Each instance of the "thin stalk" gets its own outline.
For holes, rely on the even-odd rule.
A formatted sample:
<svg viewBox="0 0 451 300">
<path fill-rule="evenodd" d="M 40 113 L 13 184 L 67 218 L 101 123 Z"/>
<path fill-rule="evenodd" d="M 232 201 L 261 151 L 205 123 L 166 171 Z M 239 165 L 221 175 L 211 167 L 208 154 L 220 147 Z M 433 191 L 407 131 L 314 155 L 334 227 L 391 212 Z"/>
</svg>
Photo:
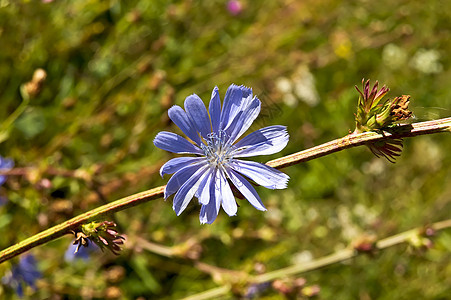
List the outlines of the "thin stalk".
<svg viewBox="0 0 451 300">
<path fill-rule="evenodd" d="M 0 129 L 5 130 L 10 127 L 11 127 L 12 123 L 24 112 L 27 107 L 29 103 L 29 98 L 28 94 L 24 91 L 24 86 L 21 86 L 20 90 L 22 98 L 23 99 L 21 103 L 16 109 L 16 110 L 7 117 L 3 122 L 0 127 Z"/>
<path fill-rule="evenodd" d="M 380 132 L 368 132 L 357 134 L 350 134 L 342 138 L 302 151 L 277 159 L 267 162 L 268 165 L 278 169 L 293 165 L 346 149 L 382 140 L 397 138 L 403 138 L 443 132 L 451 132 L 451 117 L 442 119 L 399 126 L 392 128 L 388 131 Z M 43 244 L 67 234 L 76 229 L 81 225 L 95 218 L 99 218 L 146 202 L 160 198 L 163 196 L 165 186 L 161 186 L 146 191 L 123 198 L 99 207 L 75 217 L 71 219 L 37 234 L 6 249 L 0 251 L 0 263 L 10 259 L 30 249 Z"/>
<path fill-rule="evenodd" d="M 284 268 L 263 274 L 252 277 L 248 276 L 248 284 L 255 283 L 261 283 L 268 282 L 287 277 L 297 275 L 311 271 L 320 269 L 331 265 L 351 259 L 366 252 L 359 252 L 352 248 L 347 248 L 306 263 L 300 263 Z M 375 244 L 375 250 L 383 250 L 393 246 L 409 242 L 413 236 L 421 234 L 424 232 L 425 227 L 419 227 L 379 240 Z M 203 300 L 216 298 L 230 293 L 232 289 L 232 284 L 228 284 L 217 288 L 212 289 L 185 298 L 182 300 Z M 451 219 L 446 220 L 434 223 L 426 227 L 437 231 L 443 230 L 451 227 Z M 240 279 L 244 279 L 247 277 L 237 278 Z"/>
<path fill-rule="evenodd" d="M 7 139 L 10 129 L 11 131 L 11 126 L 16 119 L 23 113 L 28 106 L 29 102 L 29 97 L 27 93 L 25 91 L 24 85 L 22 85 L 20 89 L 21 94 L 23 99 L 21 103 L 16 109 L 16 110 L 9 115 L 0 125 L 0 143 Z"/>
<path fill-rule="evenodd" d="M 351 248 L 347 248 L 313 261 L 306 263 L 299 263 L 283 269 L 256 276 L 252 282 L 261 283 L 274 280 L 280 278 L 319 269 L 332 264 L 350 259 L 357 256 L 362 253 Z M 408 241 L 415 235 L 421 234 L 425 227 L 419 227 L 377 241 L 375 245 L 375 249 L 380 250 L 400 244 Z M 428 227 L 436 231 L 442 230 L 451 227 L 451 219 L 450 219 L 435 223 Z"/>
</svg>

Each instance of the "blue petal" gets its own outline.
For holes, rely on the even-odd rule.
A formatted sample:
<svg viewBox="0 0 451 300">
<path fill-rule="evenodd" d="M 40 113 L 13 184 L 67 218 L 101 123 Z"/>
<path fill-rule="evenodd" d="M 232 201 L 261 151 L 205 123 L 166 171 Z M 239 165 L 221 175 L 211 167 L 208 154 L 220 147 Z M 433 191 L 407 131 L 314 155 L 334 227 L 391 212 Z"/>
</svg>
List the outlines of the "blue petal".
<svg viewBox="0 0 451 300">
<path fill-rule="evenodd" d="M 35 260 L 33 256 L 29 254 L 27 254 L 20 259 L 19 264 L 15 267 L 16 271 L 12 273 L 16 273 L 16 276 L 21 277 L 21 278 L 26 284 L 30 286 L 34 289 L 36 288 L 35 283 L 35 281 L 41 277 L 42 276 L 38 269 L 37 270 L 37 265 Z"/>
<path fill-rule="evenodd" d="M 19 284 L 16 288 L 16 292 L 19 297 L 22 298 L 24 293 L 23 290 L 22 284 L 20 282 Z"/>
<path fill-rule="evenodd" d="M 231 113 L 232 107 L 235 109 L 240 107 L 242 99 L 242 95 L 243 93 L 241 87 L 238 86 L 234 84 L 233 84 L 231 85 L 230 85 L 226 92 L 226 94 L 224 98 L 223 108 L 222 109 L 220 121 L 221 125 L 221 129 L 224 129 L 228 124 L 228 122 L 233 120 L 233 118 L 228 118 Z"/>
<path fill-rule="evenodd" d="M 197 131 L 201 133 L 202 137 L 206 138 L 212 132 L 211 127 L 210 119 L 208 113 L 204 104 L 202 100 L 195 94 L 188 96 L 185 100 L 184 105 L 188 116 L 194 125 L 196 127 Z"/>
<path fill-rule="evenodd" d="M 4 169 L 8 170 L 14 167 L 14 162 L 13 160 L 8 158 L 4 158 L 0 156 L 0 169 Z"/>
<path fill-rule="evenodd" d="M 215 176 L 216 169 L 210 176 L 211 180 L 210 180 L 208 192 L 204 192 L 209 195 L 209 201 L 207 205 L 202 205 L 200 213 L 200 221 L 202 225 L 206 223 L 211 224 L 214 222 L 218 215 L 221 203 L 221 195 L 218 189 L 215 188 L 216 183 L 213 179 Z M 202 195 L 201 197 L 207 197 L 203 195 Z"/>
<path fill-rule="evenodd" d="M 198 154 L 202 155 L 205 153 L 201 149 L 194 145 L 184 138 L 174 133 L 170 132 L 163 131 L 158 133 L 153 142 L 155 146 L 161 149 L 171 152 L 175 153 L 179 153 Z"/>
<path fill-rule="evenodd" d="M 200 204 L 201 204 L 205 205 L 209 203 L 210 199 L 210 184 L 213 179 L 213 177 L 215 172 L 215 168 L 210 167 L 210 170 L 207 171 L 208 173 L 205 177 L 200 184 L 198 189 L 195 195 L 198 199 Z"/>
<path fill-rule="evenodd" d="M 247 157 L 261 155 L 268 155 L 276 153 L 282 150 L 287 144 L 289 140 L 289 136 L 286 130 L 286 126 L 276 125 L 263 128 L 252 133 L 248 135 L 241 140 L 235 144 L 236 149 L 233 155 L 235 157 Z"/>
<path fill-rule="evenodd" d="M 198 162 L 206 159 L 203 157 L 178 157 L 170 160 L 163 165 L 160 169 L 160 175 L 163 177 L 164 174 L 172 174 L 176 172 L 182 168 L 191 164 L 195 162 Z"/>
<path fill-rule="evenodd" d="M 221 122 L 220 128 L 224 129 L 229 126 L 239 112 L 244 110 L 247 106 L 249 101 L 252 97 L 252 90 L 243 86 L 239 86 L 232 84 L 228 89 L 225 96 L 224 101 L 223 108 L 221 114 Z"/>
<path fill-rule="evenodd" d="M 237 211 L 237 204 L 234 196 L 225 174 L 222 170 L 218 170 L 216 174 L 216 178 L 215 193 L 216 201 L 221 198 L 221 203 L 224 210 L 229 216 L 235 216 Z"/>
<path fill-rule="evenodd" d="M 0 156 L 0 170 L 7 171 L 13 168 L 14 166 L 14 162 L 13 160 L 8 158 L 4 158 Z M 0 176 L 0 185 L 1 185 L 5 182 L 7 177 L 5 176 Z"/>
<path fill-rule="evenodd" d="M 221 109 L 221 105 L 218 88 L 216 87 L 215 87 L 212 93 L 211 99 L 209 105 L 209 111 L 212 127 L 213 132 L 217 133 L 218 132 L 220 127 Z"/>
<path fill-rule="evenodd" d="M 199 218 L 200 218 L 200 223 L 203 224 L 207 223 L 208 224 L 212 224 L 215 220 L 217 217 L 219 210 L 219 202 L 214 201 L 210 201 L 207 205 L 202 205 Z"/>
<path fill-rule="evenodd" d="M 180 215 L 187 206 L 196 193 L 199 187 L 205 176 L 209 175 L 208 168 L 209 166 L 205 165 L 197 170 L 180 188 L 176 194 L 174 198 L 173 204 L 173 208 L 177 215 Z"/>
<path fill-rule="evenodd" d="M 230 123 L 229 127 L 224 130 L 230 135 L 230 142 L 232 143 L 236 141 L 252 124 L 257 117 L 260 112 L 261 107 L 261 103 L 259 99 L 255 97 L 243 111 L 238 113 L 235 117 L 234 122 Z"/>
<path fill-rule="evenodd" d="M 200 162 L 189 165 L 184 167 L 175 173 L 170 179 L 167 184 L 165 188 L 164 194 L 164 198 L 166 199 L 173 194 L 178 191 L 181 186 L 188 180 L 189 180 L 198 169 L 208 163 L 205 161 L 200 161 Z"/>
<path fill-rule="evenodd" d="M 179 106 L 175 105 L 169 109 L 168 114 L 171 120 L 181 129 L 184 134 L 192 140 L 199 145 L 201 144 L 201 140 L 195 126 L 189 118 L 185 111 Z"/>
<path fill-rule="evenodd" d="M 88 261 L 90 257 L 90 254 L 95 252 L 99 250 L 98 245 L 97 247 L 95 243 L 89 243 L 87 247 L 83 247 L 85 246 L 79 248 L 78 252 L 75 252 L 78 246 L 71 243 L 67 249 L 64 255 L 64 258 L 66 262 L 73 262 L 80 259 L 84 261 Z"/>
<path fill-rule="evenodd" d="M 283 189 L 287 187 L 287 183 L 289 179 L 289 176 L 273 168 L 263 164 L 251 161 L 246 161 L 234 159 L 230 163 L 230 167 L 236 171 L 246 176 L 258 184 L 270 189 Z"/>
<path fill-rule="evenodd" d="M 261 200 L 258 194 L 252 185 L 243 177 L 236 172 L 230 169 L 227 174 L 232 182 L 235 186 L 248 201 L 257 209 L 262 211 L 266 211 L 266 209 Z"/>
</svg>

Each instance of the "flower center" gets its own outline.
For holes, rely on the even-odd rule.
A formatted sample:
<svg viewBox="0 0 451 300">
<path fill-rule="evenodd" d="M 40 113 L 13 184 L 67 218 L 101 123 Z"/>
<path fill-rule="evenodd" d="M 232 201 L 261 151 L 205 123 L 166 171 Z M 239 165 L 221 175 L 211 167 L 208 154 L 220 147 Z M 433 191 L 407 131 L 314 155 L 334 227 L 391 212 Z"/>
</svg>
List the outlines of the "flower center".
<svg viewBox="0 0 451 300">
<path fill-rule="evenodd" d="M 211 132 L 208 136 L 204 141 L 206 143 L 201 145 L 202 150 L 203 150 L 208 161 L 213 167 L 223 167 L 228 164 L 233 157 L 231 154 L 234 149 L 234 146 L 230 144 L 229 139 L 224 131 L 222 129 L 217 133 Z"/>
</svg>

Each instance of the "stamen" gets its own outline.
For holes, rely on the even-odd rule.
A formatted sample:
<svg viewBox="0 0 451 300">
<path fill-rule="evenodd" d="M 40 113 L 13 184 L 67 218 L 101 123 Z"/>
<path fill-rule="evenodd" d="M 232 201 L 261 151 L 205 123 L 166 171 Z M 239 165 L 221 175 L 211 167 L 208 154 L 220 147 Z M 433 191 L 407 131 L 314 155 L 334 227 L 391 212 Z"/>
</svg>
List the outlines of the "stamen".
<svg viewBox="0 0 451 300">
<path fill-rule="evenodd" d="M 208 135 L 206 141 L 205 139 L 205 144 L 202 144 L 201 147 L 204 152 L 207 159 L 209 163 L 215 167 L 223 167 L 229 163 L 233 156 L 232 154 L 234 149 L 234 145 L 230 145 L 230 140 L 228 137 L 226 131 L 221 130 L 217 133 L 212 132 Z"/>
</svg>

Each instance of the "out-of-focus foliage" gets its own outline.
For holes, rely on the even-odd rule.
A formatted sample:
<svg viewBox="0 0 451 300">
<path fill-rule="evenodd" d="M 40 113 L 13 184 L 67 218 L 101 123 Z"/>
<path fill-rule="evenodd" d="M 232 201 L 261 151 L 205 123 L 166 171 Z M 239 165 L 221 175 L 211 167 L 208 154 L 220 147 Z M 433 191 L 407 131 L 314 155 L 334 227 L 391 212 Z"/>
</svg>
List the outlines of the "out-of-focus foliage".
<svg viewBox="0 0 451 300">
<path fill-rule="evenodd" d="M 168 119 L 166 110 L 174 104 L 182 104 L 186 96 L 196 92 L 206 102 L 216 84 L 223 93 L 231 83 L 250 85 L 263 103 L 262 113 L 251 129 L 278 124 L 287 125 L 291 137 L 288 146 L 278 155 L 256 158 L 262 162 L 343 136 L 353 129 L 358 95 L 353 88 L 364 76 L 392 88 L 387 97 L 411 94 L 411 107 L 419 121 L 451 115 L 450 31 L 451 7 L 449 1 L 316 1 L 240 1 L 242 12 L 228 11 L 227 1 L 163 1 L 159 0 L 103 1 L 19 1 L 1 0 L 0 5 L 0 125 L 21 105 L 25 86 L 39 67 L 46 71 L 46 77 L 39 91 L 29 93 L 30 101 L 23 113 L 7 128 L 0 127 L 0 156 L 13 158 L 17 168 L 23 168 L 23 176 L 10 176 L 0 190 L 0 221 L 0 245 L 2 249 L 80 213 L 127 195 L 164 184 L 158 173 L 159 166 L 173 156 L 153 146 L 152 141 L 159 130 L 178 131 Z M 254 274 L 262 269 L 275 270 L 300 261 L 308 261 L 343 248 L 364 233 L 385 237 L 424 224 L 448 218 L 451 210 L 451 138 L 442 134 L 405 140 L 404 152 L 394 165 L 375 157 L 364 147 L 348 150 L 283 170 L 291 177 L 288 189 L 280 191 L 257 189 L 269 212 L 259 212 L 246 202 L 239 200 L 238 216 L 229 218 L 222 210 L 214 225 L 199 225 L 199 207 L 194 201 L 180 217 L 175 216 L 170 201 L 156 200 L 116 214 L 110 218 L 128 238 L 125 249 L 120 256 L 94 251 L 88 260 L 64 260 L 65 252 L 73 240 L 68 236 L 32 250 L 42 274 L 37 290 L 25 289 L 26 298 L 41 299 L 56 295 L 67 298 L 175 299 L 221 285 L 184 258 L 167 258 L 154 253 L 144 246 L 142 239 L 167 246 L 192 245 L 187 256 L 218 267 Z M 423 254 L 401 245 L 373 257 L 362 256 L 350 262 L 305 274 L 308 285 L 319 285 L 321 299 L 444 299 L 451 294 L 450 270 L 451 234 L 447 231 L 439 235 L 433 248 Z M 269 288 L 261 299 L 282 299 L 282 295 Z M 16 297 L 13 290 L 3 285 L 0 289 L 2 297 Z M 0 264 L 0 275 L 5 274 L 12 264 Z"/>
</svg>

